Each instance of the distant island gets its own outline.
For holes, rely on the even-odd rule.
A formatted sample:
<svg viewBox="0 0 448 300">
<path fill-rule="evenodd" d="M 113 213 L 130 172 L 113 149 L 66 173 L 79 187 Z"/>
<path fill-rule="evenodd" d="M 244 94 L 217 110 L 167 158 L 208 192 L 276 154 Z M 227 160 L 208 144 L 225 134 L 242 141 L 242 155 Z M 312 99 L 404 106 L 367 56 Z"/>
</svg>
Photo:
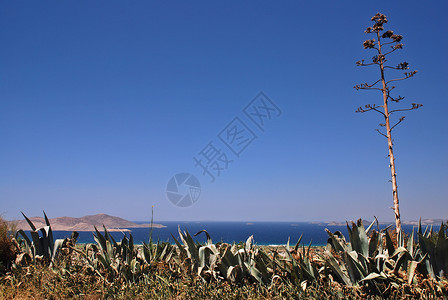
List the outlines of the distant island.
<svg viewBox="0 0 448 300">
<path fill-rule="evenodd" d="M 117 217 L 104 214 L 98 214 L 94 215 L 90 215 L 78 218 L 68 217 L 60 217 L 49 219 L 52 230 L 61 231 L 94 231 L 96 226 L 98 230 L 102 230 L 103 225 L 110 231 L 129 231 L 129 228 L 150 228 L 151 224 L 139 224 Z M 36 228 L 46 226 L 44 218 L 40 217 L 31 217 L 30 220 L 32 221 Z M 17 229 L 30 230 L 30 227 L 25 219 L 18 221 L 10 221 L 17 225 Z M 152 224 L 153 228 L 162 228 L 167 226 L 160 224 Z"/>
<path fill-rule="evenodd" d="M 446 221 L 442 219 L 423 219 L 420 221 L 422 226 L 439 226 Z M 343 226 L 347 224 L 348 223 L 344 222 L 332 221 L 333 222 L 326 223 L 316 222 L 312 222 L 315 224 L 319 224 L 331 226 Z M 419 221 L 415 220 L 408 221 L 404 220 L 402 220 L 402 224 L 405 225 L 410 225 L 417 226 L 419 225 Z M 389 222 L 379 222 L 379 224 L 384 225 L 388 225 L 392 224 L 395 225 L 395 221 L 391 222 L 393 221 Z M 370 225 L 372 221 L 363 220 L 363 224 L 366 226 Z"/>
</svg>

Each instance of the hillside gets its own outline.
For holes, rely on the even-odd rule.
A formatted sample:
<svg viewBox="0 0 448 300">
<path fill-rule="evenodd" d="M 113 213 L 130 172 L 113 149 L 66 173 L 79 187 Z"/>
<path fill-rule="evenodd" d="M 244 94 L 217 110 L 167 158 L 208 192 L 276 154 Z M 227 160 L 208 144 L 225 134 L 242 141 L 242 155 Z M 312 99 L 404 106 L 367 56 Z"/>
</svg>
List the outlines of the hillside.
<svg viewBox="0 0 448 300">
<path fill-rule="evenodd" d="M 117 217 L 104 214 L 97 214 L 95 215 L 90 215 L 78 218 L 68 217 L 60 217 L 49 219 L 52 230 L 67 231 L 94 231 L 95 225 L 100 231 L 104 225 L 109 231 L 116 231 L 128 228 L 150 228 L 152 224 L 139 224 Z M 42 227 L 46 225 L 43 217 L 31 217 L 30 220 L 32 221 L 36 228 Z M 17 229 L 29 230 L 30 228 L 25 219 L 17 221 Z M 166 226 L 159 224 L 153 224 L 153 228 L 161 228 Z"/>
</svg>

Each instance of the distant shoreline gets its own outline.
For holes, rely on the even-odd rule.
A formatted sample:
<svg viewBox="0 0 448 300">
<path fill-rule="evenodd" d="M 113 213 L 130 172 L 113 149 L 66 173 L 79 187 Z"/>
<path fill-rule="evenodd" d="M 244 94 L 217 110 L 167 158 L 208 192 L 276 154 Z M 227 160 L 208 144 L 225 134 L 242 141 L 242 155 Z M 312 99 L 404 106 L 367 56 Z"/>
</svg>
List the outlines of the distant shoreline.
<svg viewBox="0 0 448 300">
<path fill-rule="evenodd" d="M 325 222 L 302 222 L 298 221 L 294 222 L 281 222 L 273 221 L 269 222 L 263 221 L 248 221 L 244 222 L 240 221 L 172 221 L 160 222 L 166 224 L 155 223 L 151 224 L 147 222 L 138 221 L 134 222 L 123 219 L 119 217 L 102 214 L 97 214 L 78 218 L 68 217 L 60 217 L 49 219 L 49 222 L 53 231 L 62 231 L 95 232 L 95 227 L 102 232 L 104 226 L 109 232 L 129 232 L 136 228 L 157 228 L 155 229 L 165 228 L 177 222 L 182 223 L 244 223 L 248 226 L 252 226 L 261 223 L 290 223 L 291 226 L 299 226 L 303 223 L 308 224 L 313 224 L 319 226 L 345 226 L 352 221 L 344 222 L 335 221 Z M 19 221 L 8 221 L 9 224 L 17 229 L 21 229 L 26 231 L 31 229 L 27 221 L 23 219 Z M 437 226 L 446 220 L 440 219 L 421 219 L 421 226 Z M 31 217 L 29 219 L 37 229 L 47 226 L 46 225 L 45 219 L 41 217 Z M 418 226 L 419 221 L 402 221 L 402 225 Z M 393 222 L 379 222 L 380 226 L 396 225 Z M 373 221 L 363 220 L 364 226 L 368 226 Z"/>
<path fill-rule="evenodd" d="M 83 231 L 88 232 L 95 231 L 95 226 L 98 230 L 102 230 L 104 226 L 108 231 L 115 232 L 128 232 L 133 228 L 162 228 L 166 227 L 165 225 L 153 223 L 139 224 L 117 217 L 104 214 L 98 214 L 94 215 L 90 215 L 78 218 L 68 217 L 60 217 L 49 219 L 49 223 L 53 231 L 77 231 L 81 232 Z M 31 228 L 26 219 L 18 221 L 7 221 L 10 225 L 23 230 L 30 230 Z M 45 219 L 41 217 L 32 217 L 27 219 L 29 219 L 37 229 L 47 226 Z"/>
</svg>

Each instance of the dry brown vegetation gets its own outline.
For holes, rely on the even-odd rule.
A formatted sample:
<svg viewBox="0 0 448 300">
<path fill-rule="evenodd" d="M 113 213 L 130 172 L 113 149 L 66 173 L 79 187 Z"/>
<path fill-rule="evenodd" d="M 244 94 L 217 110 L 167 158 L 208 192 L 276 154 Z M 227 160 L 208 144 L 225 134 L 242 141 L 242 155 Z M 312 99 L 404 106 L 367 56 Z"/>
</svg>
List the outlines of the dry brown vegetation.
<svg viewBox="0 0 448 300">
<path fill-rule="evenodd" d="M 0 275 L 5 273 L 4 272 L 10 268 L 12 263 L 15 259 L 16 251 L 13 243 L 9 235 L 8 231 L 8 226 L 7 222 L 0 217 Z"/>
</svg>

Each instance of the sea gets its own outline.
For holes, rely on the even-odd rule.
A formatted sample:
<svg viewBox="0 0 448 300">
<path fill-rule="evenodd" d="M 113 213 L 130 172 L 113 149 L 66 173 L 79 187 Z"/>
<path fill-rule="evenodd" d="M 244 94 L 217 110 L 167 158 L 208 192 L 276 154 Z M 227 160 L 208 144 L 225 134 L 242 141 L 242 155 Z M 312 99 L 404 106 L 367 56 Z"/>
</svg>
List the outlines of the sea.
<svg viewBox="0 0 448 300">
<path fill-rule="evenodd" d="M 168 222 L 159 222 L 167 227 L 161 228 L 154 228 L 152 231 L 152 241 L 169 242 L 174 244 L 173 236 L 179 241 L 178 227 L 182 232 L 187 231 L 193 236 L 194 240 L 202 243 L 206 242 L 206 235 L 202 233 L 195 237 L 194 235 L 202 230 L 206 230 L 210 235 L 213 242 L 237 243 L 244 242 L 253 235 L 255 244 L 260 245 L 286 245 L 289 239 L 291 246 L 294 246 L 302 234 L 301 244 L 316 246 L 323 246 L 327 244 L 328 236 L 325 230 L 327 227 L 331 232 L 340 231 L 349 241 L 348 234 L 347 225 L 331 225 L 323 223 L 291 222 L 179 222 L 172 221 Z M 151 228 L 129 228 L 130 231 L 116 232 L 111 232 L 112 236 L 118 241 L 122 239 L 124 235 L 132 234 L 135 244 L 139 244 L 148 243 L 150 239 Z M 78 243 L 94 243 L 93 232 L 79 232 Z M 71 232 L 65 231 L 53 231 L 54 239 L 70 237 Z M 408 234 L 416 230 L 415 226 L 409 225 L 402 225 L 404 232 Z M 385 228 L 387 224 L 381 225 L 378 228 L 374 226 L 376 230 Z M 370 224 L 363 224 L 367 227 Z M 98 228 L 102 233 L 102 228 Z M 148 223 L 146 222 L 136 222 L 139 223 Z"/>
</svg>

